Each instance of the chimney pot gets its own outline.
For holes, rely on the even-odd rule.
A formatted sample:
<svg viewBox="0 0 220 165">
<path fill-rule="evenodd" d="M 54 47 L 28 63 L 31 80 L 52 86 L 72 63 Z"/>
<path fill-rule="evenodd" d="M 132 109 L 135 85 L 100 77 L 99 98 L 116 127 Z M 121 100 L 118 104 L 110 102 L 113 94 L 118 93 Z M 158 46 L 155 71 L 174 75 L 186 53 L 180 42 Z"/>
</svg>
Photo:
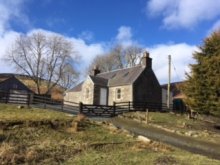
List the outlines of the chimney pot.
<svg viewBox="0 0 220 165">
<path fill-rule="evenodd" d="M 97 65 L 95 65 L 93 69 L 92 75 L 95 76 L 100 73 L 100 71 Z"/>
<path fill-rule="evenodd" d="M 152 58 L 150 58 L 149 52 L 145 51 L 143 54 L 143 56 L 141 60 L 141 64 L 143 68 L 152 68 Z"/>
</svg>

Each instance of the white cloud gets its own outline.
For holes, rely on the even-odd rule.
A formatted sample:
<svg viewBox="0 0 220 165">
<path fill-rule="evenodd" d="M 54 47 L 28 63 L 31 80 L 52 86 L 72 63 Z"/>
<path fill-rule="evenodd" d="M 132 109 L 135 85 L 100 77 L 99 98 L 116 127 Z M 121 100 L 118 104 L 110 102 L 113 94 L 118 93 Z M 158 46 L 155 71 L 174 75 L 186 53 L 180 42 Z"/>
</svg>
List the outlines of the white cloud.
<svg viewBox="0 0 220 165">
<path fill-rule="evenodd" d="M 152 16 L 162 16 L 163 18 L 163 23 L 166 28 L 176 28 L 180 27 L 185 28 L 192 28 L 198 24 L 200 22 L 209 20 L 213 20 L 218 17 L 220 16 L 220 0 L 189 0 L 151 0 L 147 2 L 147 14 L 151 15 Z"/>
<path fill-rule="evenodd" d="M 9 45 L 11 45 L 14 40 L 18 34 L 17 32 L 10 30 L 10 22 L 12 19 L 16 19 L 16 21 L 19 21 L 23 23 L 28 23 L 28 18 L 22 13 L 23 5 L 26 0 L 10 0 L 4 1 L 6 0 L 0 0 L 0 43 L 1 47 L 0 52 L 0 72 L 13 72 L 13 70 L 11 66 L 5 63 L 2 59 L 3 58 L 4 58 L 6 51 Z"/>
<path fill-rule="evenodd" d="M 82 33 L 81 31 L 81 35 L 80 33 L 78 37 L 79 37 L 79 38 L 84 40 L 87 41 L 92 41 L 94 37 L 94 36 L 93 32 L 89 31 L 83 31 Z"/>
<path fill-rule="evenodd" d="M 220 29 L 220 20 L 219 20 L 217 21 L 216 21 L 212 27 L 208 32 L 208 36 L 209 35 L 213 32 Z"/>
<path fill-rule="evenodd" d="M 3 33 L 5 34 L 1 36 L 0 39 L 0 43 L 1 47 L 0 52 L 0 72 L 12 72 L 13 70 L 13 69 L 10 64 L 5 63 L 4 59 L 6 52 L 6 51 L 8 48 L 8 46 L 10 46 L 18 35 L 20 35 L 16 32 L 12 31 L 7 31 L 9 32 Z"/>
<path fill-rule="evenodd" d="M 70 38 L 70 39 L 73 43 L 75 50 L 81 55 L 82 59 L 82 64 L 83 68 L 88 67 L 88 66 L 90 63 L 97 55 L 102 54 L 104 53 L 105 49 L 104 50 L 104 45 L 100 43 L 88 44 L 86 44 L 84 40 L 75 38 Z"/>
<path fill-rule="evenodd" d="M 153 59 L 153 68 L 158 79 L 159 79 L 160 83 L 167 83 L 168 77 L 168 55 L 171 55 L 172 63 L 172 71 L 171 69 L 172 75 L 172 81 L 180 81 L 184 79 L 185 77 L 185 72 L 189 72 L 189 67 L 188 69 L 189 64 L 195 63 L 194 62 L 193 58 L 192 60 L 192 55 L 195 50 L 197 50 L 197 47 L 193 45 L 189 45 L 185 43 L 179 43 L 177 44 L 166 44 L 156 45 L 152 47 L 147 48 L 147 49 L 150 53 L 150 55 Z M 175 72 L 174 67 L 175 65 L 176 70 Z"/>
<path fill-rule="evenodd" d="M 132 31 L 131 27 L 127 26 L 121 26 L 120 28 L 119 26 L 118 33 L 116 36 L 116 42 L 117 42 L 125 46 L 131 45 L 133 43 L 132 36 Z"/>
<path fill-rule="evenodd" d="M 28 23 L 28 19 L 27 16 L 24 15 L 22 11 L 25 0 L 10 0 L 4 1 L 6 0 L 0 0 L 0 35 L 1 35 L 6 31 L 10 29 L 9 21 L 14 18 L 16 18 L 16 21 L 19 21 L 27 24 Z"/>
</svg>

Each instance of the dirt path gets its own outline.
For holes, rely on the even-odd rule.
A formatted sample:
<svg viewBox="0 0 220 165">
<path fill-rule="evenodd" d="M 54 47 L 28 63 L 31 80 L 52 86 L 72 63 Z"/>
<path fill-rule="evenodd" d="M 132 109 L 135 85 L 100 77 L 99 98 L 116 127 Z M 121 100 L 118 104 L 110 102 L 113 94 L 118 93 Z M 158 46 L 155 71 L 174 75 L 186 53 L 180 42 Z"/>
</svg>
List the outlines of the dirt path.
<svg viewBox="0 0 220 165">
<path fill-rule="evenodd" d="M 153 140 L 160 141 L 188 151 L 199 154 L 207 156 L 215 159 L 219 159 L 220 161 L 220 145 L 215 144 L 213 143 L 202 141 L 189 137 L 187 137 L 168 132 L 161 129 L 150 126 L 140 124 L 140 123 L 130 120 L 116 117 L 110 120 L 117 127 L 125 129 L 135 134 L 142 135 L 147 137 Z"/>
</svg>

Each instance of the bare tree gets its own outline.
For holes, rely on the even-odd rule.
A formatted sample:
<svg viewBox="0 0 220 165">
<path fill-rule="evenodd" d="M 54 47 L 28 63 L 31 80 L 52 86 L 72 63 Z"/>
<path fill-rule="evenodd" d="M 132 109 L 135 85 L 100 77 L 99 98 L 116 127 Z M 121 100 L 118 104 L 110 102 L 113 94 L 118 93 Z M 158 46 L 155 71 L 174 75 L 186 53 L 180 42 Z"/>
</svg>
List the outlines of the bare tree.
<svg viewBox="0 0 220 165">
<path fill-rule="evenodd" d="M 134 45 L 126 47 L 124 47 L 121 45 L 115 45 L 110 51 L 104 54 L 96 56 L 97 57 L 93 60 L 88 69 L 88 73 L 92 73 L 91 72 L 94 67 L 94 66 L 98 66 L 99 69 L 103 72 L 110 71 L 116 69 L 120 69 L 128 67 L 132 67 L 138 64 L 140 64 L 139 63 L 141 56 L 141 52 L 143 52 L 145 50 L 139 46 Z"/>
<path fill-rule="evenodd" d="M 66 89 L 70 89 L 71 88 L 75 85 L 76 85 L 76 81 L 77 83 L 79 76 L 77 75 L 79 75 L 74 68 L 73 68 L 71 64 L 66 64 L 63 69 L 65 74 L 62 74 L 59 84 Z"/>
<path fill-rule="evenodd" d="M 116 45 L 115 48 L 114 46 L 110 52 L 109 56 L 111 56 L 111 60 L 112 60 L 115 66 L 114 70 L 115 69 L 121 69 L 125 67 L 126 62 L 125 58 L 124 49 L 122 45 Z"/>
<path fill-rule="evenodd" d="M 35 83 L 37 88 L 37 91 L 40 95 L 42 82 L 46 83 L 47 91 L 44 93 L 50 93 L 51 89 L 55 87 L 58 83 L 66 83 L 66 77 L 70 76 L 77 77 L 77 73 L 73 65 L 77 61 L 78 57 L 74 51 L 73 53 L 73 48 L 71 43 L 63 37 L 58 35 L 47 35 L 40 32 L 36 32 L 29 36 L 22 35 L 17 38 L 14 44 L 8 52 L 6 58 L 6 60 L 15 66 L 18 72 L 21 72 L 30 76 Z M 74 54 L 76 58 L 71 58 Z"/>
<path fill-rule="evenodd" d="M 125 51 L 125 56 L 127 67 L 132 67 L 138 64 L 140 60 L 142 54 L 141 54 L 144 50 L 144 49 L 140 47 L 135 45 L 130 45 L 132 46 L 128 46 L 124 51 Z"/>
<path fill-rule="evenodd" d="M 101 55 L 97 55 L 92 62 L 88 68 L 88 73 L 92 73 L 92 71 L 94 67 L 95 66 L 96 66 L 103 72 L 105 72 L 110 71 L 114 69 L 114 61 L 112 60 L 112 56 L 109 55 L 111 54 L 103 54 Z"/>
</svg>

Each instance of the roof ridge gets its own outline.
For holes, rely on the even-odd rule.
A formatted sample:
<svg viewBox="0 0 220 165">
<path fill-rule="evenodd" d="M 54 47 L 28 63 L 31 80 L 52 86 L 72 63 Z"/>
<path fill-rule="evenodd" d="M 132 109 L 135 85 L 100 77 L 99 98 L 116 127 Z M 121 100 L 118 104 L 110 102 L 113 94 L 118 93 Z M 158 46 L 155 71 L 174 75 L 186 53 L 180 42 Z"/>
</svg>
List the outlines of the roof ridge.
<svg viewBox="0 0 220 165">
<path fill-rule="evenodd" d="M 112 70 L 110 71 L 102 72 L 96 75 L 107 74 L 105 73 L 115 72 L 120 70 L 124 70 L 133 68 L 140 67 L 142 65 L 138 65 L 136 66 L 125 68 Z"/>
<path fill-rule="evenodd" d="M 103 77 L 96 76 L 92 75 L 89 75 L 89 77 L 94 78 L 92 77 L 97 78 L 107 80 L 109 80 Z"/>
</svg>

